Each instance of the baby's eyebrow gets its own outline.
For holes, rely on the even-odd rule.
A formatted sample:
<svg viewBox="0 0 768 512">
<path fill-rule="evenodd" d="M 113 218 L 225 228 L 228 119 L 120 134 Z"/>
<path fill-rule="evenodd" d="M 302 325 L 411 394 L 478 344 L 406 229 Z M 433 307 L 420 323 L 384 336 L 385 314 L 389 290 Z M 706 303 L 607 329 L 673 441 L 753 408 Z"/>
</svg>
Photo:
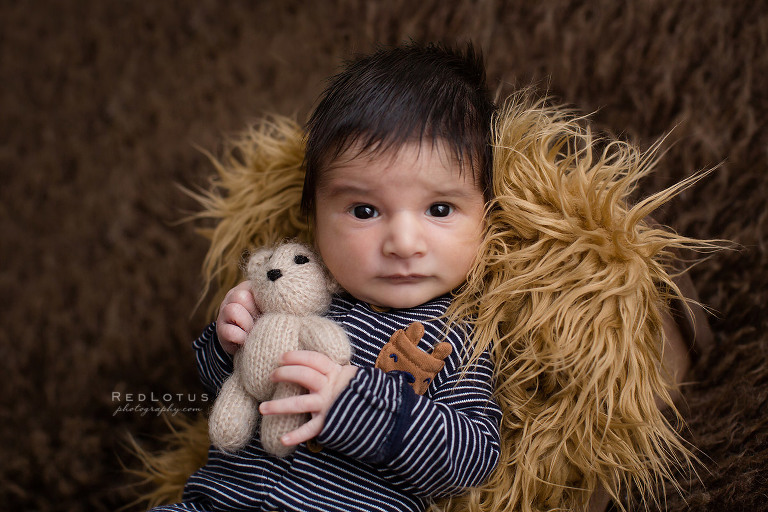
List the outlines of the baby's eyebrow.
<svg viewBox="0 0 768 512">
<path fill-rule="evenodd" d="M 329 196 L 352 195 L 366 195 L 371 193 L 372 189 L 364 186 L 347 183 L 331 183 L 317 188 L 322 188 L 323 192 Z"/>
<path fill-rule="evenodd" d="M 432 192 L 436 195 L 441 197 L 452 198 L 457 198 L 461 199 L 464 198 L 473 197 L 476 193 L 471 185 L 466 186 L 447 188 L 448 189 L 440 188 L 435 188 Z"/>
</svg>

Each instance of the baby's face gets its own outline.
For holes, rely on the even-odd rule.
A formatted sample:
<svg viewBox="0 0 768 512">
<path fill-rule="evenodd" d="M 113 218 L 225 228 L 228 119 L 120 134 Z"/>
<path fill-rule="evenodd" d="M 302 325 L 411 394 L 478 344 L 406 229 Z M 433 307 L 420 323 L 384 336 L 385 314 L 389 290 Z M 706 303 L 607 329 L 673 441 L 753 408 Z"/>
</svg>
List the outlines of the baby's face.
<svg viewBox="0 0 768 512">
<path fill-rule="evenodd" d="M 327 267 L 343 288 L 355 297 L 376 306 L 399 308 L 413 307 L 452 290 L 464 281 L 478 252 L 483 232 L 484 198 L 469 169 L 462 173 L 448 150 L 440 151 L 428 141 L 422 144 L 406 144 L 395 154 L 363 154 L 352 158 L 343 154 L 323 175 L 316 193 L 315 242 Z"/>
</svg>

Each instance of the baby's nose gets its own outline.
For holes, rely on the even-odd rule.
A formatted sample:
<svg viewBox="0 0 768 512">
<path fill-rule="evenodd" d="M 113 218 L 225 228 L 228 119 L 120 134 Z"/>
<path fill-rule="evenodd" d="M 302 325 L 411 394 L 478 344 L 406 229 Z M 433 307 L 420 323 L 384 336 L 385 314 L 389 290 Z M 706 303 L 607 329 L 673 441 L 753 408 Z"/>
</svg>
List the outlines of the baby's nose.
<svg viewBox="0 0 768 512">
<path fill-rule="evenodd" d="M 282 277 L 282 273 L 280 269 L 273 269 L 268 271 L 267 271 L 266 275 L 270 281 L 275 281 L 281 277 Z"/>
<path fill-rule="evenodd" d="M 426 250 L 426 246 L 422 227 L 418 221 L 407 214 L 402 214 L 395 217 L 391 222 L 389 226 L 389 230 L 383 244 L 383 250 L 385 254 L 392 256 L 397 256 L 403 258 L 408 258 L 424 254 Z"/>
</svg>

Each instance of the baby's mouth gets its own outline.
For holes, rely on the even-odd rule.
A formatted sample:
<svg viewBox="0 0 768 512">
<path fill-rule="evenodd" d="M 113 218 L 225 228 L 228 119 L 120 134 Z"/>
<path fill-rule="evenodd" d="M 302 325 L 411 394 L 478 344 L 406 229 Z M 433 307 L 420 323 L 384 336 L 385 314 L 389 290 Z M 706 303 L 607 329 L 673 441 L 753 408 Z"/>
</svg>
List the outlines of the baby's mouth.
<svg viewBox="0 0 768 512">
<path fill-rule="evenodd" d="M 391 274 L 382 276 L 381 278 L 387 281 L 394 283 L 403 284 L 414 283 L 422 281 L 429 276 L 418 274 Z"/>
</svg>

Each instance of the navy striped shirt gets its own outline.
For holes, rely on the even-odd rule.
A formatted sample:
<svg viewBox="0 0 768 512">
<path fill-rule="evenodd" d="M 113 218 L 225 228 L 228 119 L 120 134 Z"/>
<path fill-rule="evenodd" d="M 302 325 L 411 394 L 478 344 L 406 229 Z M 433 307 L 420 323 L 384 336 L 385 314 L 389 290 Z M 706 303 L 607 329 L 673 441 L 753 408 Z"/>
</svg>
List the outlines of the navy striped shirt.
<svg viewBox="0 0 768 512">
<path fill-rule="evenodd" d="M 446 333 L 444 320 L 439 319 L 451 302 L 448 296 L 440 297 L 418 307 L 381 313 L 374 311 L 365 303 L 349 297 L 336 296 L 327 315 L 343 326 L 353 346 L 352 364 L 360 368 L 356 375 L 334 403 L 317 440 L 323 448 L 319 453 L 311 452 L 304 443 L 291 456 L 281 459 L 269 455 L 262 448 L 257 435 L 247 447 L 233 455 L 211 448 L 207 464 L 190 478 L 185 488 L 184 503 L 154 509 L 158 511 L 185 510 L 237 510 L 422 512 L 430 499 L 459 493 L 484 481 L 495 467 L 498 459 L 500 410 L 492 398 L 492 365 L 487 353 L 463 373 L 461 363 L 469 356 L 464 341 L 469 334 L 461 327 Z M 428 352 L 440 341 L 448 341 L 454 348 L 444 367 L 435 377 L 424 396 L 416 395 L 403 375 L 385 373 L 373 367 L 380 351 L 396 330 L 405 328 L 413 321 L 420 321 L 426 329 L 419 347 Z M 213 391 L 218 390 L 232 370 L 232 358 L 221 349 L 212 324 L 194 344 L 203 383 Z"/>
</svg>

